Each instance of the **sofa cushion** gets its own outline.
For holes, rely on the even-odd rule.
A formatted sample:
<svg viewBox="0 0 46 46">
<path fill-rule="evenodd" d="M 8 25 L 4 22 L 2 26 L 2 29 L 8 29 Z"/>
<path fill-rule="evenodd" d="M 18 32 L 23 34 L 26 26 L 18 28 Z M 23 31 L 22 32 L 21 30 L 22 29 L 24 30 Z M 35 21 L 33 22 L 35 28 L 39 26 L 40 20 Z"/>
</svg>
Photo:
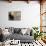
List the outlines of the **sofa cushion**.
<svg viewBox="0 0 46 46">
<path fill-rule="evenodd" d="M 27 35 L 23 35 L 15 33 L 15 34 L 9 36 L 10 39 L 13 40 L 11 39 L 20 40 L 20 42 L 33 42 L 31 41 L 35 39 L 33 38 L 35 37 Z M 23 41 L 23 40 L 24 40 L 25 41 Z"/>
<path fill-rule="evenodd" d="M 27 30 L 27 28 L 23 29 L 21 29 L 21 32 L 23 35 L 26 34 Z"/>
<path fill-rule="evenodd" d="M 19 28 L 14 28 L 14 33 L 20 33 L 21 29 Z"/>
<path fill-rule="evenodd" d="M 9 27 L 8 32 L 10 32 L 12 35 L 14 32 L 14 27 Z"/>
</svg>

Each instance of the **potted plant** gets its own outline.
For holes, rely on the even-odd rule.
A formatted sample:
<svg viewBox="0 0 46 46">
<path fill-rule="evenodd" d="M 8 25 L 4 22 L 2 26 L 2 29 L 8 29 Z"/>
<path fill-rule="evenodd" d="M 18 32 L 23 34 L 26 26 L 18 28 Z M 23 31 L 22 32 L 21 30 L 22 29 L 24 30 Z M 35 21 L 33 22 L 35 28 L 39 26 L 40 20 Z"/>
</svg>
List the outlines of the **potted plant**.
<svg viewBox="0 0 46 46">
<path fill-rule="evenodd" d="M 34 35 L 34 39 L 35 41 L 38 37 L 41 38 L 42 34 L 42 32 L 39 32 L 38 28 L 39 29 L 38 27 L 32 27 L 35 32 Z"/>
<path fill-rule="evenodd" d="M 38 37 L 38 33 L 37 30 L 38 30 L 38 27 L 32 27 L 34 32 L 34 40 L 36 40 L 37 37 Z M 36 32 L 37 32 L 37 33 Z"/>
</svg>

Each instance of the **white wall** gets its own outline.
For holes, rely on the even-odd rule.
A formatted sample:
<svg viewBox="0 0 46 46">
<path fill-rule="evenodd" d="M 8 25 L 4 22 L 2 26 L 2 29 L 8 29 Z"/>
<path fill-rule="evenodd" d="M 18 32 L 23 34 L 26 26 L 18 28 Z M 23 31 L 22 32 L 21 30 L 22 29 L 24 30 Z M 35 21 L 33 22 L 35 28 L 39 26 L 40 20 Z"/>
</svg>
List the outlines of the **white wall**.
<svg viewBox="0 0 46 46">
<path fill-rule="evenodd" d="M 34 1 L 35 2 L 31 1 L 28 5 L 26 2 L 20 2 L 22 1 L 16 2 L 18 1 L 14 2 L 14 1 L 11 3 L 0 1 L 0 26 L 4 26 L 5 28 L 5 26 L 9 27 L 13 26 L 11 27 L 29 27 L 36 26 L 40 26 L 40 4 L 38 2 Z M 8 12 L 10 11 L 21 11 L 21 21 L 9 21 L 8 18 Z"/>
</svg>

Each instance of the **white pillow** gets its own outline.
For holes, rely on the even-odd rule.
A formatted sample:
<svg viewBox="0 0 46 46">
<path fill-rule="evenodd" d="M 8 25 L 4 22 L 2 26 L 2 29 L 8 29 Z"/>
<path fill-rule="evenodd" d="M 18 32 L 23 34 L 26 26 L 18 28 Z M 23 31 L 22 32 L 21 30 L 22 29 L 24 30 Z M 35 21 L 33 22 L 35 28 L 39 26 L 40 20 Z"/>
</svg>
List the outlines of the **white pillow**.
<svg viewBox="0 0 46 46">
<path fill-rule="evenodd" d="M 27 30 L 26 34 L 30 35 L 30 33 L 31 29 L 29 28 L 27 28 Z"/>
<path fill-rule="evenodd" d="M 21 29 L 21 33 L 24 35 L 27 31 L 27 29 Z"/>
<path fill-rule="evenodd" d="M 9 34 L 8 29 L 4 29 L 3 31 L 3 35 L 9 35 L 10 33 Z"/>
</svg>

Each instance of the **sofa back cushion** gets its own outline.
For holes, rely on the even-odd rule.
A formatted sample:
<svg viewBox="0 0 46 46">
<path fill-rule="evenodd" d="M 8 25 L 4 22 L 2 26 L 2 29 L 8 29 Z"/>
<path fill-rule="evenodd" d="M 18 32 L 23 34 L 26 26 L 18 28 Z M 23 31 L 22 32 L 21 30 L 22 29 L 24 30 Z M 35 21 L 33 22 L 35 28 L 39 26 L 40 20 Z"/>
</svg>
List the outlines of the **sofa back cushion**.
<svg viewBox="0 0 46 46">
<path fill-rule="evenodd" d="M 14 28 L 14 33 L 20 33 L 21 29 L 22 28 Z"/>
<path fill-rule="evenodd" d="M 21 32 L 23 35 L 26 34 L 27 30 L 26 27 L 25 29 L 21 29 Z"/>
<path fill-rule="evenodd" d="M 9 27 L 8 32 L 10 32 L 12 35 L 14 32 L 14 27 Z"/>
</svg>

